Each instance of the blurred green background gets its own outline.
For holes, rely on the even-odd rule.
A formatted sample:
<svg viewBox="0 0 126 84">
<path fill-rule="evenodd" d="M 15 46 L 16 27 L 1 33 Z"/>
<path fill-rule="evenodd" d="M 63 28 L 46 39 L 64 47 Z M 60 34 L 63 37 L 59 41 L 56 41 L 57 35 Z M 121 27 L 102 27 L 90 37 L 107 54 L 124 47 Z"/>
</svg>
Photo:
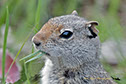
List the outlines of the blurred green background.
<svg viewBox="0 0 126 84">
<path fill-rule="evenodd" d="M 47 22 L 51 17 L 62 16 L 60 15 L 70 14 L 73 10 L 77 10 L 78 14 L 83 17 L 89 20 L 94 20 L 99 22 L 98 30 L 100 31 L 99 34 L 101 42 L 105 42 L 107 40 L 111 38 L 120 45 L 120 41 L 124 40 L 125 42 L 126 40 L 126 32 L 125 34 L 126 28 L 126 0 L 0 0 L 0 48 L 2 47 L 2 35 L 5 24 L 6 16 L 6 6 L 8 6 L 9 10 L 9 16 L 10 21 L 9 25 L 11 29 L 10 33 L 8 36 L 8 42 L 7 47 L 11 53 L 15 56 L 20 47 L 23 43 L 25 38 L 32 29 L 33 27 L 37 27 L 36 28 L 26 43 L 19 56 L 17 61 L 24 56 L 25 56 L 30 53 L 32 53 L 32 44 L 31 39 L 34 34 L 41 28 L 43 24 Z M 116 81 L 117 83 L 122 84 L 126 84 L 126 60 L 124 59 L 123 59 L 115 66 L 114 67 L 110 65 L 104 61 L 102 61 L 106 70 L 112 75 L 116 77 L 117 76 L 121 77 L 121 81 Z M 32 84 L 38 84 L 37 81 L 39 77 L 38 76 L 39 72 L 43 65 L 43 62 L 39 58 L 38 61 L 34 61 L 28 64 L 27 67 L 28 72 L 31 83 Z M 26 80 L 26 75 L 24 69 L 23 63 L 21 61 L 20 63 L 22 67 L 21 74 L 22 75 L 20 80 L 16 83 L 14 84 L 27 84 Z M 124 73 L 119 73 L 117 74 L 113 72 L 115 70 L 119 70 L 120 72 L 123 71 Z"/>
</svg>

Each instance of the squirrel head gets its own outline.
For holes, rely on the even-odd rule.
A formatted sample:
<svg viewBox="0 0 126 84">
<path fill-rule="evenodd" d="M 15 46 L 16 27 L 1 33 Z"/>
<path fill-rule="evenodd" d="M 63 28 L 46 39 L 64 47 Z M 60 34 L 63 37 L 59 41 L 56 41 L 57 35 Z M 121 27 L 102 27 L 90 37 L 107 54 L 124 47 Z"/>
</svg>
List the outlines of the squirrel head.
<svg viewBox="0 0 126 84">
<path fill-rule="evenodd" d="M 94 21 L 88 21 L 81 17 L 79 17 L 76 11 L 73 11 L 72 14 L 56 17 L 52 18 L 46 23 L 44 25 L 40 30 L 33 38 L 33 42 L 38 50 L 44 51 L 44 52 L 48 53 L 47 57 L 51 60 L 52 60 L 52 62 L 58 66 L 63 66 L 71 68 L 74 67 L 79 66 L 79 65 L 94 61 L 98 59 L 98 56 L 100 44 L 99 39 L 97 35 L 98 35 L 98 31 L 95 26 L 99 25 L 98 24 L 98 22 Z"/>
</svg>

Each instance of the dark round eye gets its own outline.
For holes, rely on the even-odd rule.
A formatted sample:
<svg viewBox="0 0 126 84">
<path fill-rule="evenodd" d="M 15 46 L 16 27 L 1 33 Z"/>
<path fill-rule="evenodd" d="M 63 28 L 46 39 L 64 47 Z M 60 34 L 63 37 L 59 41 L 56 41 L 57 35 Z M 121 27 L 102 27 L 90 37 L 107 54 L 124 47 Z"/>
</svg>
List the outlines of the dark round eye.
<svg viewBox="0 0 126 84">
<path fill-rule="evenodd" d="M 69 38 L 73 35 L 73 32 L 69 31 L 65 31 L 59 36 L 62 38 L 68 39 Z"/>
</svg>

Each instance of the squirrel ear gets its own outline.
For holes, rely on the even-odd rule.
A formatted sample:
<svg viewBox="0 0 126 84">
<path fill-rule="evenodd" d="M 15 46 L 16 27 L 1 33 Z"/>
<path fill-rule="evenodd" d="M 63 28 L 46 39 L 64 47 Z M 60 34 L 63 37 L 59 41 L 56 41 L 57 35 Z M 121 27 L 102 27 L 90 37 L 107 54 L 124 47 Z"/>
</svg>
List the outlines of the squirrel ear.
<svg viewBox="0 0 126 84">
<path fill-rule="evenodd" d="M 78 14 L 76 10 L 75 10 L 70 14 L 78 16 Z"/>
<path fill-rule="evenodd" d="M 98 22 L 96 21 L 88 21 L 90 22 L 86 22 L 86 26 L 89 30 L 95 39 L 96 35 L 97 36 L 99 31 L 98 30 L 95 26 L 99 25 L 98 24 Z"/>
</svg>

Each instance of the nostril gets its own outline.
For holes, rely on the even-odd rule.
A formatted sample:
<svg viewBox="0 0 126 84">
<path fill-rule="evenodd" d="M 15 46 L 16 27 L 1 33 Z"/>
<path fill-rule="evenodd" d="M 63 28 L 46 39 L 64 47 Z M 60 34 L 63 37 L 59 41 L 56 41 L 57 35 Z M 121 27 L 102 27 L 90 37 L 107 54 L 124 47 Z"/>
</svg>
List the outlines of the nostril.
<svg viewBox="0 0 126 84">
<path fill-rule="evenodd" d="M 36 42 L 35 44 L 36 46 L 40 46 L 42 44 L 40 42 Z"/>
</svg>

